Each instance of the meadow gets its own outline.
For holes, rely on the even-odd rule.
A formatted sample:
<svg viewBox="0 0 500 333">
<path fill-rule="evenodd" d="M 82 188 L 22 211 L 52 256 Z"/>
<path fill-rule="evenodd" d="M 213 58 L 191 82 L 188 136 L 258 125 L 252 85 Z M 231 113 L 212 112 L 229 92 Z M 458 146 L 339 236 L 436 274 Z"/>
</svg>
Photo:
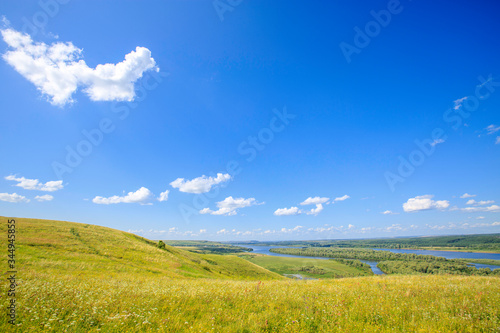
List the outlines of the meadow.
<svg viewBox="0 0 500 333">
<path fill-rule="evenodd" d="M 246 259 L 255 264 L 281 275 L 291 275 L 298 274 L 304 277 L 320 279 L 323 278 L 337 278 L 363 276 L 369 276 L 373 274 L 369 266 L 360 262 L 360 268 L 349 266 L 335 260 L 323 260 L 303 258 L 282 257 L 262 255 L 245 254 L 239 256 Z"/>
<path fill-rule="evenodd" d="M 0 332 L 362 332 L 494 332 L 500 329 L 500 281 L 498 277 L 440 275 L 436 276 L 395 275 L 301 281 L 289 279 L 246 260 L 232 255 L 209 255 L 193 253 L 168 246 L 163 249 L 157 248 L 157 243 L 125 232 L 97 226 L 67 222 L 26 219 L 17 219 L 16 255 L 18 275 L 16 296 L 17 308 L 16 326 L 8 324 L 6 313 L 0 316 Z M 6 296 L 7 281 L 3 278 L 1 305 L 5 310 L 8 300 Z M 0 233 L 6 235 L 6 218 L 1 218 Z M 6 256 L 2 256 L 2 269 L 7 272 Z"/>
</svg>

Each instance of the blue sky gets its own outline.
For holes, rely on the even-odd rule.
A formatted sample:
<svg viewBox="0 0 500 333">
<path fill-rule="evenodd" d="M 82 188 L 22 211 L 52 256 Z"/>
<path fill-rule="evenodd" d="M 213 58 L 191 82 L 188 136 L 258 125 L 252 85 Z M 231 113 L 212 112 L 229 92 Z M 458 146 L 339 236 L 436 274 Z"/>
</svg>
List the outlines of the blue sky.
<svg viewBox="0 0 500 333">
<path fill-rule="evenodd" d="M 500 232 L 500 85 L 498 4 L 492 1 L 342 1 L 338 2 L 258 1 L 131 1 L 125 2 L 46 0 L 2 3 L 0 13 L 3 17 L 0 68 L 0 156 L 0 215 L 64 220 L 95 224 L 130 231 L 154 239 L 267 240 L 381 237 Z"/>
</svg>

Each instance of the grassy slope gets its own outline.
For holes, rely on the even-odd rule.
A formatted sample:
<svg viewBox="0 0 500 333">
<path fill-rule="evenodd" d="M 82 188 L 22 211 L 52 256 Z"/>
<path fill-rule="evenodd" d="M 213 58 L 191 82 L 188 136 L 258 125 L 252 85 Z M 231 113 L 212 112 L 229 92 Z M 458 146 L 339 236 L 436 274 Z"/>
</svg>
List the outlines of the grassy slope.
<svg viewBox="0 0 500 333">
<path fill-rule="evenodd" d="M 271 279 L 282 279 L 282 277 L 235 256 L 202 255 L 167 246 L 165 250 L 158 249 L 153 242 L 129 233 L 99 226 L 59 221 L 17 218 L 16 222 L 17 236 L 16 234 L 17 264 L 21 271 L 30 270 L 46 274 L 89 276 L 99 276 L 103 274 L 109 277 L 122 277 L 126 274 L 141 274 L 161 276 L 172 278 L 201 278 L 266 280 Z M 6 235 L 6 218 L 1 217 L 0 234 Z M 6 267 L 5 256 L 2 256 L 2 268 Z"/>
<path fill-rule="evenodd" d="M 238 281 L 233 279 L 265 277 L 269 278 L 280 277 L 234 256 L 211 256 L 199 255 L 168 247 L 168 251 L 159 250 L 145 240 L 124 232 L 101 227 L 41 220 L 18 219 L 18 246 L 17 327 L 8 325 L 5 313 L 0 316 L 0 332 L 230 332 L 392 332 L 396 331 L 419 332 L 462 332 L 495 331 L 500 327 L 500 279 L 495 277 L 431 276 L 376 276 L 333 280 L 297 281 L 288 280 Z M 4 296 L 8 281 L 3 279 L 0 306 L 5 309 L 8 299 Z M 0 234 L 5 235 L 6 220 L 0 218 Z M 6 256 L 2 256 L 1 267 L 6 267 Z M 217 269 L 228 272 L 218 274 Z M 219 265 L 212 264 L 207 260 L 212 260 Z"/>
<path fill-rule="evenodd" d="M 239 256 L 278 274 L 299 274 L 305 277 L 320 278 L 331 278 L 346 277 L 365 276 L 372 275 L 372 273 L 342 264 L 333 260 L 312 259 L 306 258 L 296 258 L 272 256 L 246 254 Z M 296 269 L 305 266 L 312 266 L 324 270 L 324 274 L 316 274 L 304 271 L 302 271 Z"/>
</svg>

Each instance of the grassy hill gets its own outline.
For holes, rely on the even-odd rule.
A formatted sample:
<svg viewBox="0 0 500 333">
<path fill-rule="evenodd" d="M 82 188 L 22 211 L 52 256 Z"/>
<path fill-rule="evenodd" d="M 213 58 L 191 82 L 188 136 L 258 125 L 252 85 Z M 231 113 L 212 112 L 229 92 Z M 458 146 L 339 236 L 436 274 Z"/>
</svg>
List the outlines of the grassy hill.
<svg viewBox="0 0 500 333">
<path fill-rule="evenodd" d="M 133 234 L 109 228 L 93 225 L 59 221 L 20 218 L 16 218 L 16 247 L 17 265 L 20 270 L 37 272 L 37 274 L 90 276 L 123 277 L 129 274 L 154 275 L 160 275 L 171 278 L 199 278 L 256 280 L 283 279 L 283 277 L 235 256 L 202 255 L 182 250 L 167 245 L 164 250 L 156 247 L 156 243 Z M 0 234 L 6 235 L 7 226 L 6 218 L 1 217 Z M 6 263 L 2 261 L 2 267 L 6 267 Z M 3 255 L 2 260 L 7 260 Z"/>
<path fill-rule="evenodd" d="M 496 332 L 500 326 L 500 277 L 430 276 L 373 276 L 353 278 L 298 281 L 283 278 L 240 258 L 232 256 L 200 255 L 167 246 L 165 250 L 157 248 L 155 243 L 128 233 L 96 226 L 66 222 L 26 219 L 17 219 L 17 288 L 16 293 L 17 315 L 15 327 L 7 323 L 6 309 L 0 316 L 0 332 L 289 332 Z M 0 284 L 2 291 L 0 306 L 5 310 L 10 298 L 5 297 L 8 286 L 5 276 Z M 0 233 L 5 241 L 7 219 L 0 217 Z M 5 254 L 1 260 L 2 272 L 6 272 L 7 263 Z M 4 240 L 6 254 L 7 244 Z"/>
</svg>

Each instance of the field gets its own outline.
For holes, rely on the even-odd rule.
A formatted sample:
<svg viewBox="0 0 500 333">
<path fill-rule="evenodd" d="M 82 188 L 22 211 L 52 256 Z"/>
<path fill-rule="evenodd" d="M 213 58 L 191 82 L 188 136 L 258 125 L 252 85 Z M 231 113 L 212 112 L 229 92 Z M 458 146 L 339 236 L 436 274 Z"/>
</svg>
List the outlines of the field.
<svg viewBox="0 0 500 333">
<path fill-rule="evenodd" d="M 281 275 L 287 274 L 289 275 L 298 274 L 304 277 L 314 278 L 318 279 L 323 278 L 340 278 L 345 277 L 368 276 L 373 274 L 370 268 L 361 269 L 344 265 L 334 260 L 328 260 L 301 258 L 279 257 L 275 256 L 255 255 L 240 255 L 240 257 L 244 258 L 255 264 Z"/>
<path fill-rule="evenodd" d="M 56 221 L 25 219 L 16 219 L 18 233 L 16 239 L 17 288 L 16 292 L 17 316 L 15 326 L 8 324 L 6 312 L 0 316 L 0 332 L 361 332 L 496 332 L 500 327 L 500 278 L 492 276 L 407 276 L 397 275 L 299 281 L 288 279 L 244 259 L 231 255 L 206 255 L 193 253 L 168 246 L 163 249 L 158 248 L 156 243 L 121 231 L 90 225 Z M 5 309 L 9 300 L 5 295 L 8 288 L 7 279 L 2 279 L 1 306 Z M 6 235 L 6 218 L 1 218 L 0 233 Z M 7 265 L 5 255 L 0 262 L 5 273 Z"/>
</svg>

